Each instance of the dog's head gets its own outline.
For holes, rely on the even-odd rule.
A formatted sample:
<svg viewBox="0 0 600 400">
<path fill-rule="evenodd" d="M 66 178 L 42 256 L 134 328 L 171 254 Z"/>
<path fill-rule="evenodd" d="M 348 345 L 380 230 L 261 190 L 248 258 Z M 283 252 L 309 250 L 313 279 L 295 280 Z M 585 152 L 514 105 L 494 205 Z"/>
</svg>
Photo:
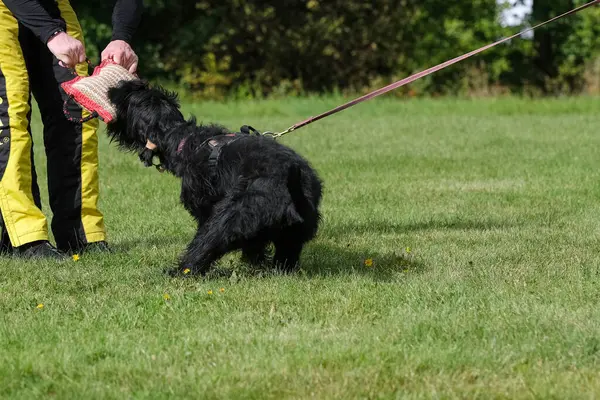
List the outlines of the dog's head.
<svg viewBox="0 0 600 400">
<path fill-rule="evenodd" d="M 107 132 L 110 138 L 115 141 L 123 148 L 141 153 L 146 147 L 148 143 L 161 143 L 166 132 L 174 126 L 185 121 L 179 109 L 177 95 L 160 88 L 151 88 L 145 81 L 139 80 L 121 82 L 118 86 L 110 89 L 108 95 L 109 99 L 116 108 L 116 116 L 107 126 Z"/>
</svg>

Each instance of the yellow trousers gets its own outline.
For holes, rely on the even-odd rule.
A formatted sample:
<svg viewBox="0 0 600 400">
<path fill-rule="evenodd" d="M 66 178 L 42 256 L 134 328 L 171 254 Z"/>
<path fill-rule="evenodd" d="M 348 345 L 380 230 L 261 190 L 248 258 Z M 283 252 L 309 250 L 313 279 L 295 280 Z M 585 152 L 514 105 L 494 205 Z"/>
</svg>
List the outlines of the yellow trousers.
<svg viewBox="0 0 600 400">
<path fill-rule="evenodd" d="M 30 128 L 31 106 L 31 93 L 38 104 L 44 127 L 44 143 L 47 159 L 49 201 L 53 216 L 51 226 L 58 248 L 62 250 L 76 249 L 87 243 L 106 240 L 103 216 L 98 209 L 99 188 L 98 179 L 98 120 L 93 120 L 80 125 L 69 122 L 63 114 L 63 102 L 67 98 L 60 84 L 73 78 L 72 72 L 58 65 L 58 61 L 34 34 L 19 23 L 4 4 L 0 1 L 0 209 L 4 227 L 4 236 L 16 247 L 30 242 L 49 239 L 47 220 L 42 212 L 39 191 L 33 159 L 33 144 Z M 68 0 L 59 0 L 56 4 L 56 9 L 48 11 L 65 21 L 68 35 L 83 41 L 82 29 Z M 68 107 L 72 116 L 86 116 L 86 111 L 73 104 Z M 77 66 L 78 75 L 88 75 L 87 64 Z"/>
</svg>

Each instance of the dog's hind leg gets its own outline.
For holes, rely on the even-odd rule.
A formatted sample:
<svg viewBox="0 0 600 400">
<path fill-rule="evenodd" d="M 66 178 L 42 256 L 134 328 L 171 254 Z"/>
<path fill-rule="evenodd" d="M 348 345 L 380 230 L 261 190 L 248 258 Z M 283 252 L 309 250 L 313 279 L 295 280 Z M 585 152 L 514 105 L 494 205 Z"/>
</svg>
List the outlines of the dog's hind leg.
<svg viewBox="0 0 600 400">
<path fill-rule="evenodd" d="M 279 268 L 285 272 L 291 272 L 297 269 L 303 245 L 302 243 L 298 243 L 294 241 L 286 241 L 280 240 L 275 243 L 276 250 L 273 262 L 276 267 Z"/>
<path fill-rule="evenodd" d="M 266 259 L 266 253 L 267 241 L 261 238 L 248 241 L 242 245 L 242 260 L 252 265 L 259 265 L 263 263 Z"/>
<path fill-rule="evenodd" d="M 303 233 L 301 229 L 287 228 L 274 240 L 275 250 L 275 254 L 273 260 L 275 267 L 279 268 L 285 272 L 292 272 L 297 268 L 302 250 L 305 242 L 303 239 Z"/>
</svg>

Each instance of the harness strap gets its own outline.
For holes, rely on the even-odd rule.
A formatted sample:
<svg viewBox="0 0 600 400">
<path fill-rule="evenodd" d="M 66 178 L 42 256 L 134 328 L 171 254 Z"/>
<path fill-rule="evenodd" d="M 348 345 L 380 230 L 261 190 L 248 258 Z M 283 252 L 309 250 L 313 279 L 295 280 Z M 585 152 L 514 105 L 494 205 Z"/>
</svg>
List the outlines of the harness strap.
<svg viewBox="0 0 600 400">
<path fill-rule="evenodd" d="M 239 139 L 239 136 L 233 133 L 214 137 L 208 140 L 207 143 L 212 149 L 211 153 L 208 160 L 209 167 L 216 168 L 222 149 L 227 145 Z"/>
<path fill-rule="evenodd" d="M 218 135 L 210 138 L 201 143 L 200 147 L 207 145 L 211 148 L 211 152 L 209 156 L 208 164 L 212 171 L 217 165 L 223 148 L 229 144 L 237 140 L 241 137 L 253 134 L 260 136 L 260 132 L 249 126 L 244 125 L 241 130 L 241 133 L 233 133 Z M 183 150 L 188 138 L 182 139 L 178 145 L 176 153 L 180 154 Z M 154 153 L 157 149 L 147 149 Z M 161 165 L 154 165 L 160 170 Z M 143 151 L 140 155 L 140 158 L 144 161 L 142 158 Z"/>
<path fill-rule="evenodd" d="M 229 134 L 225 134 L 212 137 L 204 141 L 200 146 L 201 147 L 207 145 L 211 148 L 211 152 L 209 156 L 208 163 L 209 167 L 212 169 L 216 167 L 223 148 L 227 145 L 237 140 L 242 136 L 248 135 L 245 133 L 238 134 L 236 133 L 231 133 Z M 177 154 L 180 154 L 183 150 L 184 146 L 187 141 L 187 138 L 183 138 L 180 142 L 177 149 Z"/>
</svg>

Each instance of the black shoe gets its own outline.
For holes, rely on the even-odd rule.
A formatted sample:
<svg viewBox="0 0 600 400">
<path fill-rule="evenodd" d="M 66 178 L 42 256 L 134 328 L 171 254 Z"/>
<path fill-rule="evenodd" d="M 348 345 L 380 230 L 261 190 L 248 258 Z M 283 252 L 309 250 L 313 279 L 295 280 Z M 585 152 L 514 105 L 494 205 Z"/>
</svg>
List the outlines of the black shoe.
<svg viewBox="0 0 600 400">
<path fill-rule="evenodd" d="M 2 233 L 0 237 L 0 255 L 8 255 L 13 254 L 13 248 L 12 246 L 7 232 L 3 228 Z"/>
<path fill-rule="evenodd" d="M 13 253 L 13 248 L 9 237 L 8 232 L 5 226 L 1 213 L 0 214 L 0 233 L 1 231 L 0 238 L 0 255 L 9 255 Z"/>
<path fill-rule="evenodd" d="M 85 244 L 80 250 L 79 252 L 80 254 L 87 253 L 112 253 L 112 251 L 108 245 L 106 241 L 100 241 L 98 242 L 94 242 Z"/>
<path fill-rule="evenodd" d="M 14 248 L 13 253 L 15 255 L 22 258 L 44 258 L 57 259 L 62 260 L 68 258 L 64 254 L 59 251 L 51 244 L 47 241 L 36 241 Z"/>
<path fill-rule="evenodd" d="M 82 255 L 85 253 L 112 253 L 112 251 L 108 245 L 106 241 L 100 241 L 94 242 L 84 244 L 80 244 L 76 247 L 59 247 L 59 251 L 72 255 Z"/>
</svg>

